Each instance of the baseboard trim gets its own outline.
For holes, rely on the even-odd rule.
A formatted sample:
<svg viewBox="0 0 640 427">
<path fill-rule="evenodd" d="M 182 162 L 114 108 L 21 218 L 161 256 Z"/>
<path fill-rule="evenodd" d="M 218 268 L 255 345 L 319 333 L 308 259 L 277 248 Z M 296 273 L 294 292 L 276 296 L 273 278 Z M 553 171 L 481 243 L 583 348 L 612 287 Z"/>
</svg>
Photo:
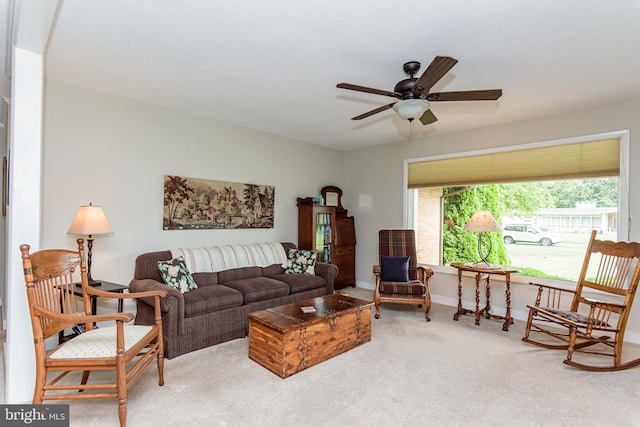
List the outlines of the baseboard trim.
<svg viewBox="0 0 640 427">
<path fill-rule="evenodd" d="M 457 299 L 431 294 L 432 302 L 443 305 L 452 307 L 454 309 L 456 308 L 458 303 Z M 640 333 L 632 332 L 626 332 L 625 334 L 624 341 L 635 344 L 640 344 Z M 522 321 L 526 321 L 528 317 L 528 311 L 516 310 L 512 310 L 511 314 L 514 319 Z M 356 285 L 361 288 L 371 290 L 371 291 L 375 290 L 375 286 L 368 282 L 357 282 Z M 497 314 L 504 315 L 507 309 L 498 305 L 494 305 L 492 300 L 492 305 L 493 311 Z"/>
</svg>

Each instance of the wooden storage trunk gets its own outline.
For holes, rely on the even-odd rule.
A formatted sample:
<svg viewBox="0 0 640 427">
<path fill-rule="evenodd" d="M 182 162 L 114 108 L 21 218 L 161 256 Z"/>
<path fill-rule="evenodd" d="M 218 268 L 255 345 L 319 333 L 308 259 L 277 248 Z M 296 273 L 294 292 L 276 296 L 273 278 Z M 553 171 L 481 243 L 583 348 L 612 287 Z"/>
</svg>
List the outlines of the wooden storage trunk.
<svg viewBox="0 0 640 427">
<path fill-rule="evenodd" d="M 338 294 L 333 294 L 296 303 L 248 314 L 249 326 L 249 358 L 284 378 L 371 340 L 371 307 L 374 303 Z M 314 306 L 316 313 L 304 313 L 300 307 Z"/>
</svg>

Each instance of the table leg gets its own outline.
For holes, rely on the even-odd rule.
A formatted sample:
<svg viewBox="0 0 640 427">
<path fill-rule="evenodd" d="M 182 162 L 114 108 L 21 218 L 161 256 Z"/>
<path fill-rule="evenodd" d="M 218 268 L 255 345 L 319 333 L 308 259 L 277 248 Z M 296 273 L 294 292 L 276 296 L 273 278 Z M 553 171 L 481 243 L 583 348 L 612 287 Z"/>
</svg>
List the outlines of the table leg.
<svg viewBox="0 0 640 427">
<path fill-rule="evenodd" d="M 485 317 L 490 320 L 491 316 L 490 295 L 490 276 L 488 273 L 486 280 L 486 287 L 485 291 L 486 303 L 484 310 Z"/>
<path fill-rule="evenodd" d="M 506 284 L 505 288 L 506 302 L 506 310 L 505 321 L 502 330 L 504 331 L 508 331 L 509 326 L 514 323 L 513 319 L 511 317 L 511 313 L 510 306 L 511 302 L 510 293 L 510 275 L 508 272 L 505 276 L 505 280 Z"/>
<path fill-rule="evenodd" d="M 475 320 L 475 324 L 479 326 L 480 320 L 480 311 L 479 307 L 480 297 L 479 282 L 480 284 L 481 274 L 477 273 L 475 277 L 476 294 L 475 295 L 476 299 Z"/>
<path fill-rule="evenodd" d="M 453 315 L 453 320 L 458 321 L 459 319 L 459 315 L 463 312 L 462 303 L 462 270 L 458 270 L 458 305 L 457 312 Z"/>
</svg>

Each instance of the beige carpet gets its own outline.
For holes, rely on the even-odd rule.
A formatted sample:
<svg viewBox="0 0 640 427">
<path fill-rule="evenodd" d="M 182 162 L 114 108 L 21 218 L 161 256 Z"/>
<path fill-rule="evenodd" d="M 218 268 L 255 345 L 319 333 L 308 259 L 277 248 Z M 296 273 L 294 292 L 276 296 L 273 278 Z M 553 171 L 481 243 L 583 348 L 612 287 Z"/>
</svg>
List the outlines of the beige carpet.
<svg viewBox="0 0 640 427">
<path fill-rule="evenodd" d="M 150 369 L 130 390 L 128 402 L 128 423 L 129 427 L 144 426 L 459 426 L 640 426 L 640 368 L 614 373 L 596 373 L 581 371 L 562 364 L 564 353 L 542 349 L 522 342 L 523 324 L 517 321 L 508 332 L 503 332 L 499 321 L 482 319 L 480 326 L 474 325 L 472 316 L 463 316 L 459 322 L 452 321 L 452 307 L 436 305 L 432 308 L 432 321 L 428 324 L 417 308 L 385 305 L 380 320 L 372 319 L 372 341 L 286 379 L 282 379 L 247 358 L 247 339 L 240 339 L 168 360 L 165 365 L 165 386 L 159 388 L 155 369 Z M 71 402 L 71 426 L 118 426 L 115 400 Z M 346 290 L 358 298 L 372 299 L 371 291 L 360 289 Z M 639 351 L 638 346 L 628 346 L 634 352 Z"/>
</svg>

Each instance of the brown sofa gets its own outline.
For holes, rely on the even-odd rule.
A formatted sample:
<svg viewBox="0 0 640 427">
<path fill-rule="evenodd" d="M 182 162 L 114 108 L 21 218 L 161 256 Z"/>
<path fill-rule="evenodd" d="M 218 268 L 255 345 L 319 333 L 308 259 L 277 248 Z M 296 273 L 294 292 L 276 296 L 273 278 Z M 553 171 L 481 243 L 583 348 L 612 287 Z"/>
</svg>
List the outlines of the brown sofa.
<svg viewBox="0 0 640 427">
<path fill-rule="evenodd" d="M 234 268 L 217 272 L 191 273 L 199 288 L 182 294 L 176 289 L 164 284 L 157 262 L 173 258 L 170 250 L 142 254 L 136 258 L 134 278 L 129 285 L 130 292 L 139 292 L 160 289 L 167 292 L 167 296 L 161 300 L 165 356 L 169 358 L 234 339 L 246 337 L 248 329 L 247 313 L 332 293 L 337 270 L 335 264 L 315 263 L 315 275 L 303 274 L 284 274 L 284 269 L 279 263 L 263 267 L 253 266 Z M 137 302 L 136 324 L 153 324 L 153 301 L 141 297 Z M 281 244 L 286 252 L 296 246 L 292 243 L 286 242 Z"/>
</svg>

